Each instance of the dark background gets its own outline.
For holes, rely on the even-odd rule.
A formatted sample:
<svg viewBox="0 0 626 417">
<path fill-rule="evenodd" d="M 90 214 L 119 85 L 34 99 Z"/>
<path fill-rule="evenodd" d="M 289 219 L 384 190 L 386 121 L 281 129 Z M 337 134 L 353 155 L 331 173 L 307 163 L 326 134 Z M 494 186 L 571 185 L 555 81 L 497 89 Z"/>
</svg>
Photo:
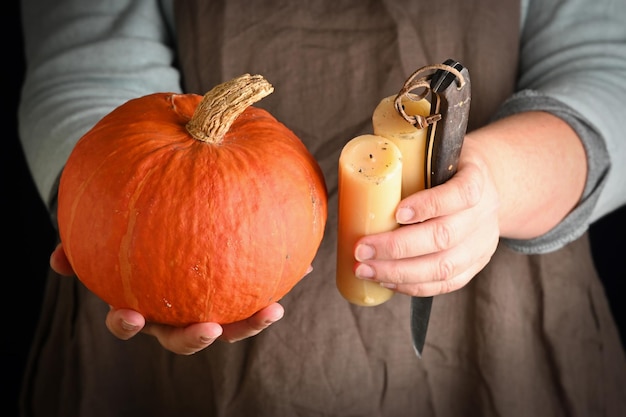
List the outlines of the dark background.
<svg viewBox="0 0 626 417">
<path fill-rule="evenodd" d="M 9 14 L 4 14 L 5 24 L 16 29 L 15 35 L 5 38 L 5 62 L 2 72 L 2 90 L 8 103 L 4 108 L 3 123 L 4 121 L 7 148 L 2 152 L 3 161 L 4 216 L 8 239 L 4 242 L 6 267 L 10 274 L 6 276 L 12 282 L 6 282 L 2 303 L 4 311 L 4 321 L 9 327 L 4 329 L 2 348 L 4 352 L 3 376 L 5 380 L 3 391 L 7 398 L 4 416 L 17 415 L 17 400 L 22 374 L 38 316 L 44 287 L 49 255 L 55 245 L 55 234 L 43 203 L 37 193 L 26 164 L 18 138 L 16 110 L 24 71 L 23 43 L 19 26 L 19 0 L 8 0 Z M 592 225 L 591 234 L 597 268 L 603 280 L 624 340 L 626 334 L 623 301 L 618 299 L 618 284 L 626 279 L 626 273 L 624 267 L 626 256 L 626 207 Z"/>
<path fill-rule="evenodd" d="M 5 399 L 2 416 L 18 416 L 17 400 L 22 374 L 39 312 L 47 270 L 48 257 L 55 245 L 55 234 L 43 203 L 39 197 L 31 178 L 18 140 L 16 111 L 24 69 L 23 46 L 19 21 L 19 0 L 9 0 L 5 3 L 10 13 L 3 13 L 4 37 L 3 52 L 5 56 L 2 69 L 3 115 L 2 121 L 6 132 L 2 135 L 6 147 L 2 153 L 2 176 L 4 229 L 8 232 L 8 239 L 4 240 L 5 284 L 1 302 L 3 311 L 2 370 L 2 391 Z M 9 30 L 16 31 L 7 36 Z"/>
</svg>

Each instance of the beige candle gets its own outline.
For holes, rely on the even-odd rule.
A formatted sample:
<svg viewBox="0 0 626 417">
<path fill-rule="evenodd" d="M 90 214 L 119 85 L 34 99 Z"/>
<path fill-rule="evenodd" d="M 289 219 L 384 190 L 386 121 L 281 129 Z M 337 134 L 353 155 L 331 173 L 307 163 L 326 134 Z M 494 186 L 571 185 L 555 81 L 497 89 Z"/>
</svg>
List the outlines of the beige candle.
<svg viewBox="0 0 626 417">
<path fill-rule="evenodd" d="M 403 162 L 402 199 L 425 188 L 425 170 L 424 166 L 427 135 L 427 129 L 413 126 L 402 117 L 394 107 L 395 96 L 390 96 L 382 100 L 374 111 L 372 119 L 374 134 L 391 140 L 400 150 Z M 406 114 L 428 116 L 430 113 L 430 103 L 426 98 L 416 101 L 403 97 L 402 101 Z"/>
<path fill-rule="evenodd" d="M 365 235 L 392 230 L 398 227 L 395 217 L 395 211 L 401 198 L 402 174 L 402 159 L 400 151 L 390 140 L 376 135 L 363 135 L 354 138 L 343 147 L 339 160 L 338 183 L 338 229 L 336 285 L 342 296 L 351 303 L 364 306 L 374 306 L 386 301 L 395 293 L 374 282 L 362 280 L 355 277 L 353 269 L 355 261 L 354 248 L 357 240 Z"/>
</svg>

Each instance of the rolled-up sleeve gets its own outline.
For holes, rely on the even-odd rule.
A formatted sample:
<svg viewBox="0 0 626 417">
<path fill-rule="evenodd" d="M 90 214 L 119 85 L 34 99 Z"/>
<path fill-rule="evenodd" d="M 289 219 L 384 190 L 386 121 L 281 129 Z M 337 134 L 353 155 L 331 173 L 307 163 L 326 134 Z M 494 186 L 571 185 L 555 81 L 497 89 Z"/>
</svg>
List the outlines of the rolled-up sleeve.
<svg viewBox="0 0 626 417">
<path fill-rule="evenodd" d="M 158 91 L 177 92 L 181 90 L 178 71 L 173 67 L 175 55 L 172 46 L 171 29 L 163 18 L 161 2 L 124 0 L 108 1 L 69 1 L 23 0 L 21 4 L 26 64 L 26 71 L 18 114 L 20 139 L 32 176 L 42 200 L 50 207 L 56 193 L 55 184 L 65 162 L 78 139 L 111 110 L 130 99 Z"/>
</svg>

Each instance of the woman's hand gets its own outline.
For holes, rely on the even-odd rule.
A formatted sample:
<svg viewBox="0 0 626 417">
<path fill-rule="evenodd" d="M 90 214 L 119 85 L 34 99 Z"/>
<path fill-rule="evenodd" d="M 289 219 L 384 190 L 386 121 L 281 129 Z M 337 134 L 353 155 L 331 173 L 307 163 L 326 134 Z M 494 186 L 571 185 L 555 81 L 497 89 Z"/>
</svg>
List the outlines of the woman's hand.
<svg viewBox="0 0 626 417">
<path fill-rule="evenodd" d="M 377 281 L 384 286 L 412 296 L 430 296 L 451 292 L 464 286 L 488 263 L 496 249 L 499 238 L 498 212 L 499 202 L 497 191 L 488 168 L 469 141 L 466 142 L 456 175 L 444 184 L 415 193 L 401 201 L 396 212 L 396 220 L 403 226 L 393 231 L 363 237 L 357 243 L 355 250 L 356 274 L 359 278 Z"/>
<path fill-rule="evenodd" d="M 154 336 L 163 347 L 177 354 L 188 355 L 196 353 L 210 345 L 216 340 L 220 339 L 228 342 L 235 342 L 256 335 L 277 321 L 281 319 L 284 313 L 283 307 L 277 303 L 273 303 L 247 319 L 238 322 L 222 325 L 215 323 L 196 323 L 183 328 L 154 323 L 147 323 L 142 315 L 135 311 L 127 309 L 115 309 L 111 308 L 106 317 L 106 325 L 110 332 L 122 340 L 127 340 L 141 332 Z M 52 253 L 50 259 L 50 264 L 53 270 L 62 275 L 71 276 L 74 272 L 66 256 L 61 244 L 59 244 Z"/>
<path fill-rule="evenodd" d="M 587 173 L 587 160 L 583 145 L 571 127 L 558 117 L 544 112 L 524 112 L 501 119 L 471 133 L 466 136 L 457 172 L 447 183 L 414 194 L 401 201 L 396 212 L 396 220 L 404 226 L 393 231 L 362 237 L 355 247 L 356 275 L 363 279 L 375 280 L 385 287 L 413 296 L 432 296 L 457 290 L 465 285 L 486 266 L 497 247 L 500 236 L 517 239 L 532 239 L 545 233 L 560 223 L 579 202 L 585 185 Z"/>
<path fill-rule="evenodd" d="M 196 323 L 183 328 L 155 323 L 146 323 L 144 317 L 136 311 L 125 309 L 111 309 L 106 318 L 106 324 L 109 330 L 117 337 L 123 340 L 127 340 L 141 332 L 154 336 L 163 347 L 177 354 L 188 355 L 196 353 L 210 345 L 218 339 L 230 342 L 238 341 L 256 335 L 269 326 L 282 318 L 284 311 L 282 305 L 275 303 L 261 310 L 248 319 L 233 323 L 222 325 L 215 323 Z"/>
</svg>

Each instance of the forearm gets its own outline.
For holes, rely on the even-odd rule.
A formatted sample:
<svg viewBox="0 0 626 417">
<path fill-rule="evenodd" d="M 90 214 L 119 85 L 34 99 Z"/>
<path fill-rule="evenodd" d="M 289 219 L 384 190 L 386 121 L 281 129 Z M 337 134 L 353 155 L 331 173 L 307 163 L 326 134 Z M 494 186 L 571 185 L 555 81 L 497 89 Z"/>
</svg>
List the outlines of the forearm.
<svg viewBox="0 0 626 417">
<path fill-rule="evenodd" d="M 574 127 L 586 147 L 589 166 L 588 184 L 584 199 L 592 204 L 582 210 L 577 209 L 569 229 L 578 229 L 577 234 L 582 233 L 581 226 L 585 227 L 609 212 L 626 203 L 626 189 L 622 183 L 626 166 L 622 162 L 626 156 L 626 142 L 623 135 L 623 98 L 626 94 L 626 29 L 626 3 L 622 0 L 600 0 L 593 2 L 582 0 L 530 0 L 521 41 L 518 89 L 540 94 L 539 100 L 550 98 L 566 106 L 554 112 L 552 102 L 547 104 L 551 108 L 541 108 L 547 103 L 521 103 L 523 99 L 516 100 L 514 104 L 523 111 L 534 110 L 546 110 L 561 117 L 564 110 L 581 125 Z M 511 105 L 504 113 L 511 113 Z"/>
<path fill-rule="evenodd" d="M 547 233 L 564 219 L 579 202 L 585 187 L 587 175 L 587 158 L 584 147 L 574 130 L 564 120 L 546 112 L 524 112 L 501 119 L 485 127 L 468 134 L 465 145 L 482 157 L 498 191 L 500 200 L 499 215 L 500 233 L 502 237 L 516 239 L 532 239 Z"/>
<path fill-rule="evenodd" d="M 502 242 L 517 251 L 530 254 L 546 253 L 560 248 L 581 236 L 593 222 L 626 202 L 626 193 L 622 181 L 625 165 L 620 163 L 626 155 L 626 143 L 623 139 L 622 119 L 619 112 L 622 107 L 620 100 L 626 93 L 626 80 L 623 75 L 626 69 L 626 27 L 623 23 L 626 16 L 626 3 L 621 0 L 599 0 L 593 4 L 583 0 L 529 0 L 524 15 L 520 52 L 518 92 L 504 104 L 494 119 L 503 119 L 517 113 L 544 112 L 551 114 L 566 122 L 576 134 L 585 151 L 586 163 L 580 163 L 586 170 L 586 181 L 583 192 L 575 206 L 570 208 L 563 220 L 546 231 L 544 227 L 529 229 L 537 219 L 527 218 L 529 230 L 545 230 L 544 234 L 528 233 L 521 236 L 535 235 L 534 239 L 522 238 L 507 229 L 508 222 L 503 219 Z M 564 190 L 575 190 L 566 185 L 572 180 L 571 173 L 556 169 L 557 178 L 561 181 L 563 188 L 556 190 L 546 182 L 547 191 L 553 193 L 552 202 L 539 213 L 550 218 L 563 202 L 561 194 Z M 556 168 L 540 166 L 529 176 L 534 180 L 541 178 L 537 172 Z M 536 143 L 532 141 L 547 153 L 549 142 Z M 563 159 L 566 151 L 558 146 L 556 155 Z M 526 206 L 522 203 L 516 210 L 522 212 Z"/>
</svg>

